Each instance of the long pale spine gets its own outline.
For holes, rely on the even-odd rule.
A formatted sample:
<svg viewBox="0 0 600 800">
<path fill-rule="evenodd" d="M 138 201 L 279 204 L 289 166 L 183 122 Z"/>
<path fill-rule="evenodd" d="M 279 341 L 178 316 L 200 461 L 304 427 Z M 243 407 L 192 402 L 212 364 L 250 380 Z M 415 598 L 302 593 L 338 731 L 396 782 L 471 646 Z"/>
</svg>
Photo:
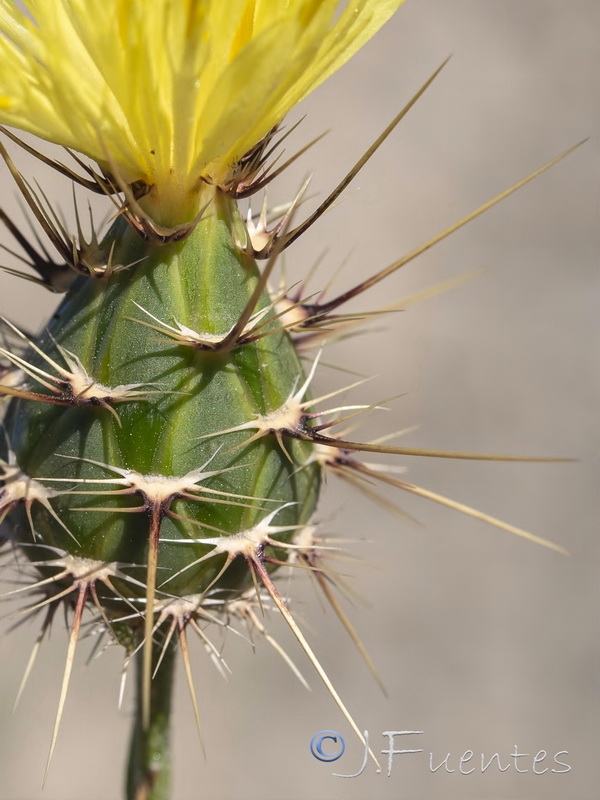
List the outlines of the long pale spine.
<svg viewBox="0 0 600 800">
<path fill-rule="evenodd" d="M 142 709 L 143 705 L 143 661 L 139 655 L 136 661 L 136 707 L 131 738 L 127 773 L 126 800 L 168 800 L 170 795 L 171 773 L 171 750 L 170 745 L 172 697 L 176 663 L 176 649 L 169 646 L 153 679 L 151 698 L 151 708 L 149 724 L 144 724 Z"/>
</svg>

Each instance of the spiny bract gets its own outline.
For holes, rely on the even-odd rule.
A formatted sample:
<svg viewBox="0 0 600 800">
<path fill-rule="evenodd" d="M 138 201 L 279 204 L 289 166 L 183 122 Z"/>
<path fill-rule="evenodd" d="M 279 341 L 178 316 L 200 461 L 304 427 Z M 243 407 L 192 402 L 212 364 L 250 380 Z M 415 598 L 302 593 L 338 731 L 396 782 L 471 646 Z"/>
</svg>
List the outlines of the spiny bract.
<svg viewBox="0 0 600 800">
<path fill-rule="evenodd" d="M 278 127 L 285 113 L 355 52 L 401 4 L 401 0 L 349 2 L 340 11 L 337 0 L 194 2 L 105 0 L 100 14 L 83 0 L 27 2 L 34 23 L 11 2 L 0 1 L 0 121 L 73 149 L 97 162 L 93 167 L 75 154 L 78 170 L 53 161 L 56 169 L 87 189 L 107 194 L 118 208 L 115 220 L 104 237 L 69 234 L 58 217 L 20 175 L 2 144 L 0 150 L 29 208 L 61 258 L 55 262 L 43 247 L 35 250 L 5 213 L 0 216 L 25 252 L 38 284 L 67 295 L 40 337 L 29 336 L 4 319 L 2 395 L 9 401 L 5 418 L 0 513 L 10 524 L 10 540 L 28 556 L 38 578 L 27 589 L 39 595 L 27 610 L 45 609 L 44 632 L 61 603 L 72 612 L 71 639 L 51 752 L 55 743 L 84 609 L 139 663 L 139 702 L 130 758 L 128 798 L 166 798 L 169 770 L 156 771 L 154 756 L 167 750 L 169 691 L 176 640 L 183 657 L 197 719 L 198 709 L 190 671 L 186 631 L 193 628 L 219 662 L 203 625 L 240 618 L 268 637 L 255 607 L 267 602 L 280 610 L 352 727 L 361 735 L 276 589 L 270 574 L 283 563 L 310 570 L 353 637 L 357 637 L 332 594 L 335 576 L 321 556 L 327 552 L 312 521 L 323 471 L 331 471 L 366 489 L 373 479 L 459 510 L 538 542 L 544 540 L 359 461 L 356 452 L 509 460 L 514 457 L 417 450 L 351 440 L 329 429 L 372 407 L 336 404 L 334 394 L 313 398 L 312 383 L 322 345 L 361 322 L 361 315 L 338 313 L 338 309 L 546 169 L 547 165 L 407 255 L 332 300 L 307 296 L 303 288 L 273 290 L 271 277 L 279 255 L 319 218 L 436 76 L 438 69 L 318 210 L 294 227 L 293 219 L 302 193 L 280 214 L 241 217 L 236 202 L 264 188 L 284 167 L 273 168 Z M 4 134 L 35 153 L 10 132 Z"/>
</svg>

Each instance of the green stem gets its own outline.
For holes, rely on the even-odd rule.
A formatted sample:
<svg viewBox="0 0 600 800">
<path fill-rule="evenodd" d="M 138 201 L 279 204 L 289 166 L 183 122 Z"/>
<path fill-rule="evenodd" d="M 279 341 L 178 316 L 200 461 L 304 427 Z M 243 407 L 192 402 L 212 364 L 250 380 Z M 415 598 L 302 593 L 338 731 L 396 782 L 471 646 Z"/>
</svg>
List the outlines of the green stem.
<svg viewBox="0 0 600 800">
<path fill-rule="evenodd" d="M 143 655 L 140 651 L 135 658 L 136 680 L 136 711 L 130 746 L 126 793 L 127 800 L 168 800 L 170 793 L 171 764 L 170 753 L 170 718 L 172 691 L 176 659 L 176 647 L 170 643 L 163 656 L 161 665 L 152 681 L 151 688 L 151 703 L 148 728 L 144 730 L 143 719 Z M 162 647 L 154 645 L 153 663 L 157 663 Z"/>
</svg>

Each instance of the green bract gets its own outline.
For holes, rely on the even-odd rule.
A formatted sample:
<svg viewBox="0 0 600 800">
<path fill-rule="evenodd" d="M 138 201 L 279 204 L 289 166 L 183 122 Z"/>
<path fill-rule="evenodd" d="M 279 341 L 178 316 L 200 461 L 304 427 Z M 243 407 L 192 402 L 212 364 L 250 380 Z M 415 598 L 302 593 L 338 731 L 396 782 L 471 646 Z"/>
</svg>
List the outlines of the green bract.
<svg viewBox="0 0 600 800">
<path fill-rule="evenodd" d="M 18 398 L 7 413 L 11 444 L 20 467 L 28 476 L 39 476 L 61 494 L 51 501 L 61 523 L 39 502 L 32 506 L 33 525 L 39 540 L 74 556 L 119 564 L 122 572 L 144 582 L 152 514 L 160 509 L 157 581 L 170 594 L 184 595 L 205 592 L 223 565 L 225 555 L 189 566 L 212 549 L 208 544 L 176 543 L 246 532 L 275 512 L 272 525 L 292 527 L 284 540 L 309 519 L 317 500 L 319 465 L 303 466 L 310 452 L 307 444 L 290 439 L 282 447 L 274 436 L 262 436 L 244 445 L 254 431 L 221 432 L 277 411 L 306 379 L 289 334 L 279 328 L 265 291 L 252 313 L 269 335 L 241 344 L 234 342 L 227 352 L 209 350 L 233 328 L 253 294 L 259 275 L 256 263 L 234 246 L 229 220 L 230 202 L 221 200 L 185 240 L 160 246 L 142 241 L 124 222 L 117 222 L 103 244 L 115 264 L 132 266 L 94 278 L 79 277 L 58 310 L 40 346 L 47 358 L 34 352 L 26 387 L 52 402 L 72 393 L 72 402 L 62 406 Z M 58 375 L 47 359 L 64 368 L 74 355 L 93 384 L 85 391 L 69 386 L 57 396 L 35 380 L 36 369 Z M 159 328 L 158 319 L 172 326 L 175 320 L 191 331 L 201 332 L 209 345 L 176 342 L 148 325 Z M 248 587 L 247 570 L 235 567 L 211 589 Z M 31 532 L 22 513 L 19 538 L 31 542 Z M 132 585 L 127 591 L 138 595 L 143 587 Z"/>
</svg>

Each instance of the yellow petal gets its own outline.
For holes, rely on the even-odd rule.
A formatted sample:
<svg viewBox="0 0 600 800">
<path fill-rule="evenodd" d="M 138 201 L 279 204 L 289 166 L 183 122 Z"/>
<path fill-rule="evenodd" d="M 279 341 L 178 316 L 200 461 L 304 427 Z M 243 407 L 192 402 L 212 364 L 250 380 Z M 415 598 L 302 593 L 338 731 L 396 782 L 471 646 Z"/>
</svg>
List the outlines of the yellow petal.
<svg viewBox="0 0 600 800">
<path fill-rule="evenodd" d="M 195 193 L 201 179 L 222 183 L 240 158 L 278 124 L 288 111 L 354 54 L 398 8 L 404 0 L 286 0 L 77 0 L 27 0 L 30 18 L 8 0 L 0 0 L 0 121 L 88 155 L 107 171 L 116 168 L 124 182 L 142 181 L 154 188 L 147 201 L 185 218 L 195 215 Z"/>
</svg>

